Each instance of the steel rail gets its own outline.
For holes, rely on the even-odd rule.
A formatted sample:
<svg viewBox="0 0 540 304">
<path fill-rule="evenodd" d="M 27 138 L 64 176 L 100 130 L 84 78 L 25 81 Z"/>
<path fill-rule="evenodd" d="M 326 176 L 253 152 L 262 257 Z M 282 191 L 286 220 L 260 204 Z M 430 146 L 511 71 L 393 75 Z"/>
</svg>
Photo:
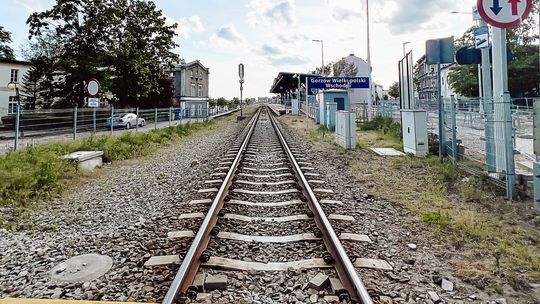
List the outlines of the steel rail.
<svg viewBox="0 0 540 304">
<path fill-rule="evenodd" d="M 173 304 L 182 293 L 186 293 L 188 289 L 193 283 L 196 274 L 200 265 L 200 259 L 203 252 L 207 247 L 209 242 L 211 231 L 215 226 L 217 222 L 218 215 L 224 204 L 224 200 L 233 181 L 234 176 L 242 157 L 251 138 L 263 108 L 259 109 L 250 122 L 251 124 L 244 140 L 216 196 L 213 201 L 211 206 L 199 230 L 195 236 L 193 242 L 185 256 L 181 265 L 162 303 L 165 304 Z"/>
<path fill-rule="evenodd" d="M 334 259 L 335 267 L 342 284 L 349 293 L 351 300 L 357 303 L 368 304 L 374 304 L 362 281 L 359 277 L 353 264 L 350 260 L 342 244 L 330 223 L 312 189 L 302 171 L 277 124 L 275 117 L 273 115 L 269 115 L 273 126 L 284 149 L 290 161 L 302 187 L 310 208 L 314 215 L 317 226 L 323 233 L 323 240 L 327 249 Z"/>
</svg>

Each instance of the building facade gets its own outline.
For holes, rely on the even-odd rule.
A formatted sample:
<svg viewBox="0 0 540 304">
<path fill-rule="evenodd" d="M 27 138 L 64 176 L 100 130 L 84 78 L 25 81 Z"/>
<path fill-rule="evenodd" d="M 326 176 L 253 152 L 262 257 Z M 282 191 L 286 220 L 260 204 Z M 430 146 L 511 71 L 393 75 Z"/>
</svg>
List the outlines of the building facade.
<svg viewBox="0 0 540 304">
<path fill-rule="evenodd" d="M 188 63 L 182 62 L 176 66 L 172 71 L 172 75 L 174 79 L 175 98 L 177 101 L 185 116 L 194 117 L 207 117 L 209 112 L 209 81 L 210 71 L 198 60 Z"/>
<path fill-rule="evenodd" d="M 363 59 L 354 55 L 353 53 L 348 56 L 342 59 L 349 64 L 353 64 L 357 68 L 357 72 L 356 77 L 369 77 L 369 67 L 367 62 Z M 350 98 L 351 106 L 358 104 L 367 104 L 368 99 L 369 95 L 369 89 L 352 89 L 350 93 Z M 383 87 L 373 82 L 371 95 L 372 95 L 372 102 L 375 104 L 378 100 L 382 100 L 383 96 Z M 341 75 L 333 75 L 336 76 L 343 76 Z"/>
<path fill-rule="evenodd" d="M 7 115 L 15 114 L 16 107 L 17 103 L 15 91 L 8 88 L 9 82 L 14 82 L 20 90 L 21 90 L 23 77 L 29 70 L 31 66 L 29 62 L 5 59 L 0 57 L 0 118 Z M 21 104 L 24 104 L 25 100 L 24 94 L 20 91 Z"/>
<path fill-rule="evenodd" d="M 415 87 L 420 104 L 434 104 L 438 102 L 437 99 L 437 65 L 430 65 L 426 63 L 426 56 L 424 55 L 418 60 L 414 71 Z M 457 96 L 448 81 L 448 76 L 454 64 L 445 64 L 441 66 L 441 95 L 444 98 L 450 98 L 451 95 Z"/>
</svg>

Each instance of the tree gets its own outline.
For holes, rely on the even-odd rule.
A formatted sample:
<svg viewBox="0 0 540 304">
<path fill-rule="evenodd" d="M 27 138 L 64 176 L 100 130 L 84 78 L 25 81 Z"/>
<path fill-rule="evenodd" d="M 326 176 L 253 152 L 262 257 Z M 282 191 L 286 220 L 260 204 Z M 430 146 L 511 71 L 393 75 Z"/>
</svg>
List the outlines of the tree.
<svg viewBox="0 0 540 304">
<path fill-rule="evenodd" d="M 353 77 L 357 76 L 358 72 L 358 68 L 353 63 L 349 63 L 344 59 L 342 59 L 337 62 L 333 64 L 333 68 L 334 76 L 339 77 Z"/>
<path fill-rule="evenodd" d="M 233 100 L 232 100 L 228 103 L 231 105 L 239 105 L 240 103 L 240 99 L 236 97 L 234 97 Z"/>
<path fill-rule="evenodd" d="M 229 104 L 229 101 L 222 97 L 221 97 L 217 99 L 217 105 L 221 107 L 225 106 Z"/>
<path fill-rule="evenodd" d="M 321 73 L 322 69 L 322 67 L 318 67 L 313 71 L 311 71 L 311 74 L 320 75 L 322 74 L 322 76 L 326 77 L 332 74 L 333 63 L 330 63 L 324 66 L 324 73 Z"/>
<path fill-rule="evenodd" d="M 514 55 L 514 59 L 508 63 L 508 72 L 509 88 L 510 92 L 513 97 L 518 97 L 538 95 L 538 80 L 540 77 L 538 45 L 532 45 L 538 40 L 538 35 L 536 32 L 538 28 L 535 18 L 530 17 L 519 26 L 508 30 L 507 35 L 508 46 Z M 478 70 L 476 65 L 456 65 L 449 74 L 449 83 L 456 92 L 461 95 L 475 97 L 479 96 L 478 81 Z M 474 46 L 474 26 L 465 32 L 463 36 L 456 41 L 456 47 L 459 48 L 468 46 L 470 47 Z M 540 6 L 540 1 L 535 1 L 533 11 L 530 16 L 537 16 Z"/>
<path fill-rule="evenodd" d="M 399 89 L 399 84 L 397 81 L 390 86 L 388 91 L 388 95 L 394 98 L 398 98 L 400 94 Z"/>
<path fill-rule="evenodd" d="M 173 40 L 177 25 L 167 26 L 163 14 L 153 3 L 142 0 L 57 0 L 56 4 L 49 10 L 31 15 L 27 22 L 30 28 L 30 38 L 43 46 L 44 51 L 32 57 L 32 61 L 38 68 L 48 89 L 47 100 L 54 100 L 52 106 L 63 107 L 84 104 L 85 96 L 84 87 L 87 80 L 94 78 L 100 80 L 103 92 L 112 92 L 116 97 L 114 101 L 117 107 L 138 105 L 140 101 L 147 102 L 150 96 L 162 96 L 167 87 L 163 82 L 167 77 L 164 72 L 178 57 L 169 50 L 177 46 Z M 47 51 L 55 49 L 53 53 Z"/>
<path fill-rule="evenodd" d="M 4 58 L 8 59 L 13 60 L 15 59 L 13 50 L 9 45 L 12 41 L 11 37 L 11 33 L 4 29 L 4 27 L 0 25 L 0 58 Z"/>
<path fill-rule="evenodd" d="M 217 106 L 217 100 L 213 98 L 209 98 L 209 106 L 212 108 Z"/>
</svg>

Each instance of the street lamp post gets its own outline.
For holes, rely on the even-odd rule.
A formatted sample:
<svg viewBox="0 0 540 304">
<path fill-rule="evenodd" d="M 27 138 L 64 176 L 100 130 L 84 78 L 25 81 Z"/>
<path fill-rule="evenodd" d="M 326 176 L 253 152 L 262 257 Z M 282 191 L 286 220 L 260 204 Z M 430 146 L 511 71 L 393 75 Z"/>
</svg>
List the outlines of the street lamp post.
<svg viewBox="0 0 540 304">
<path fill-rule="evenodd" d="M 412 43 L 410 42 L 404 42 L 403 45 L 403 56 L 405 57 L 407 55 L 406 52 L 406 45 Z"/>
<path fill-rule="evenodd" d="M 369 81 L 369 85 L 368 104 L 368 121 L 370 121 L 372 117 L 372 108 L 373 104 L 372 97 L 373 99 L 372 92 L 373 94 L 372 89 L 373 88 L 372 83 L 372 69 L 371 60 L 370 39 L 370 30 L 369 9 L 369 0 L 366 0 L 366 13 L 367 35 L 367 57 Z"/>
<path fill-rule="evenodd" d="M 20 99 L 19 88 L 18 88 L 16 83 L 12 81 L 8 83 L 8 89 L 11 90 L 15 90 L 16 96 L 15 95 L 17 104 L 16 107 L 15 130 L 14 149 L 15 150 L 19 149 L 18 148 L 19 132 L 20 110 Z"/>
<path fill-rule="evenodd" d="M 324 76 L 324 72 L 325 68 L 324 61 L 324 41 L 322 40 L 311 40 L 314 42 L 319 42 L 321 45 L 321 57 L 322 61 L 321 72 L 321 76 L 325 77 Z"/>
</svg>

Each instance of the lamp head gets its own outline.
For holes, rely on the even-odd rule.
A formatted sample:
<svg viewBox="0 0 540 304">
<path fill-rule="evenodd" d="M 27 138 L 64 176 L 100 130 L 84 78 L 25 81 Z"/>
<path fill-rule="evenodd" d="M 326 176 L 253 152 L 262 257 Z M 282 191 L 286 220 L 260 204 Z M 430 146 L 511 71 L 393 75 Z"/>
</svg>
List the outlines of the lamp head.
<svg viewBox="0 0 540 304">
<path fill-rule="evenodd" d="M 16 90 L 17 86 L 15 82 L 9 82 L 7 86 L 9 90 Z"/>
</svg>

